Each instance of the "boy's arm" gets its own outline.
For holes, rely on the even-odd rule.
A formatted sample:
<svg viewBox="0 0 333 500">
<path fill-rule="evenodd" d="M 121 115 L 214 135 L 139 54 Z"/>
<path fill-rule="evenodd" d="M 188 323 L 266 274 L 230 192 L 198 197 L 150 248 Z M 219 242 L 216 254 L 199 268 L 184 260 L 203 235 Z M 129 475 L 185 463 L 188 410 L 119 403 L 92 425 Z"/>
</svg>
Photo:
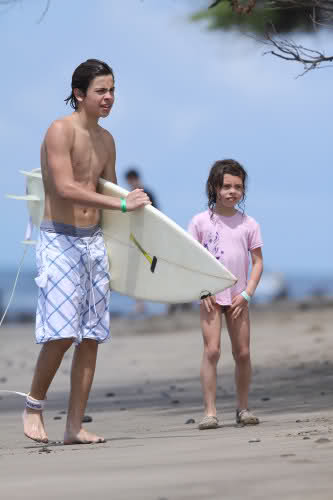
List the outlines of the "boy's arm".
<svg viewBox="0 0 333 500">
<path fill-rule="evenodd" d="M 89 206 L 100 209 L 121 209 L 121 202 L 119 198 L 106 196 L 96 192 L 88 190 L 74 179 L 73 171 L 70 152 L 72 145 L 73 130 L 71 126 L 68 122 L 60 121 L 55 121 L 50 127 L 46 135 L 45 141 L 45 145 L 47 157 L 48 175 L 50 181 L 58 197 L 64 200 L 86 206 Z M 141 189 L 131 192 L 127 199 L 127 210 L 133 210 L 148 203 L 148 199 Z"/>
<path fill-rule="evenodd" d="M 115 184 L 117 184 L 117 179 L 115 166 L 116 162 L 116 153 L 115 142 L 113 136 L 108 132 L 104 129 L 105 138 L 107 143 L 107 147 L 109 154 L 108 160 L 106 165 L 101 176 L 102 178 Z"/>
<path fill-rule="evenodd" d="M 260 280 L 263 270 L 263 259 L 261 246 L 250 251 L 251 255 L 252 263 L 252 268 L 249 280 L 245 291 L 250 297 L 254 294 Z"/>
</svg>

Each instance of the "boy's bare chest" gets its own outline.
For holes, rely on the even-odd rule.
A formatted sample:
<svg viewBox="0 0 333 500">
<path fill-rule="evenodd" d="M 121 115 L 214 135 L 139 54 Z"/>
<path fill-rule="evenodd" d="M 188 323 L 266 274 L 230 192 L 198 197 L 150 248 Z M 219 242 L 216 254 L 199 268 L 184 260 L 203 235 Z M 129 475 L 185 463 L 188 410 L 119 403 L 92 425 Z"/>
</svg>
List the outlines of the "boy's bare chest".
<svg viewBox="0 0 333 500">
<path fill-rule="evenodd" d="M 81 134 L 77 134 L 75 138 L 71 153 L 72 164 L 75 177 L 83 179 L 92 175 L 94 177 L 99 177 L 102 172 L 103 171 L 108 160 L 108 151 L 105 143 L 102 137 L 99 136 L 93 137 Z"/>
</svg>

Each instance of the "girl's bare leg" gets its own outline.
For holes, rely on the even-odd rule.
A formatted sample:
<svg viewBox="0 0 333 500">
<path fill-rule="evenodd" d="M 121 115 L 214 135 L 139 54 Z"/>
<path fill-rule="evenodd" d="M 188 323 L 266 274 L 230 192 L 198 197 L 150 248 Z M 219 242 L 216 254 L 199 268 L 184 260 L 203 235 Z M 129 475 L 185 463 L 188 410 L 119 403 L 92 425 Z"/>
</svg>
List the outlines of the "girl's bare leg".
<svg viewBox="0 0 333 500">
<path fill-rule="evenodd" d="M 217 364 L 220 357 L 221 331 L 222 324 L 221 311 L 221 306 L 217 304 L 214 304 L 213 310 L 208 312 L 202 303 L 200 309 L 200 321 L 202 330 L 204 346 L 200 375 L 203 392 L 205 410 L 205 414 L 209 416 L 216 416 L 216 390 L 217 368 Z"/>
<path fill-rule="evenodd" d="M 229 335 L 231 340 L 233 356 L 236 364 L 235 371 L 235 378 L 237 393 L 237 400 L 238 408 L 243 409 L 248 408 L 248 396 L 251 378 L 251 367 L 250 352 L 249 348 L 250 344 L 250 331 L 249 314 L 248 307 L 242 311 L 239 317 L 233 319 L 231 315 L 231 311 L 226 311 L 226 318 Z"/>
</svg>

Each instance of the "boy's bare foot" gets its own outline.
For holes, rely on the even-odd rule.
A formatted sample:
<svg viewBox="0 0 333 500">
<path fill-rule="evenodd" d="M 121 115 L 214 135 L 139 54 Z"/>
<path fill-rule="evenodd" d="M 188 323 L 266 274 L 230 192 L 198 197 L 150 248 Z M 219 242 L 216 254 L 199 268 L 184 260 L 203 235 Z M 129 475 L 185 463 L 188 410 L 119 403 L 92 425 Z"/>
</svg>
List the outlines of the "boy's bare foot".
<svg viewBox="0 0 333 500">
<path fill-rule="evenodd" d="M 48 443 L 48 437 L 45 430 L 42 412 L 39 410 L 34 410 L 29 408 L 25 408 L 22 417 L 23 418 L 24 432 L 25 436 L 37 442 Z"/>
<path fill-rule="evenodd" d="M 81 428 L 79 432 L 77 433 L 72 432 L 68 431 L 65 432 L 64 440 L 64 444 L 66 445 L 73 444 L 87 444 L 100 443 L 104 443 L 106 442 L 105 438 L 101 437 L 89 432 L 82 428 Z"/>
</svg>

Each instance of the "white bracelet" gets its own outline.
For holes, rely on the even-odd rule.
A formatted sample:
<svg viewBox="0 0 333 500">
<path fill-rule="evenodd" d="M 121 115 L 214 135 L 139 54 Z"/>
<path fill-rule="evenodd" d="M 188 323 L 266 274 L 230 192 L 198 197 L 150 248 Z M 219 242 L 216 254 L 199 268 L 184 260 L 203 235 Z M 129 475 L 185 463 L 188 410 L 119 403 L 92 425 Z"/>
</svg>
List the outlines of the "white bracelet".
<svg viewBox="0 0 333 500">
<path fill-rule="evenodd" d="M 251 300 L 251 296 L 248 295 L 244 289 L 243 293 L 242 291 L 241 294 L 245 299 L 249 304 Z"/>
</svg>

